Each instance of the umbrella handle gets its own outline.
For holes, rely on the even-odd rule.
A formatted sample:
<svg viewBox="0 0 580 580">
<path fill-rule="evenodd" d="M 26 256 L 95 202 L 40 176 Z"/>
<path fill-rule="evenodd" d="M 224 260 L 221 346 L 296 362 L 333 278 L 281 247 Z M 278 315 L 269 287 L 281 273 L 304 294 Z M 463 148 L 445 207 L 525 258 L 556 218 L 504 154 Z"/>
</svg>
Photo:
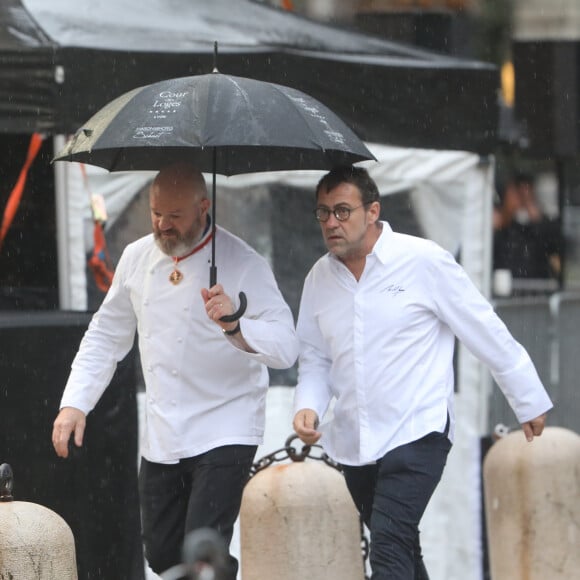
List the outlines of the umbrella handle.
<svg viewBox="0 0 580 580">
<path fill-rule="evenodd" d="M 240 305 L 237 311 L 232 314 L 222 316 L 219 320 L 223 322 L 233 322 L 238 320 L 242 317 L 246 310 L 247 306 L 247 299 L 245 294 L 242 290 L 239 294 Z"/>
</svg>

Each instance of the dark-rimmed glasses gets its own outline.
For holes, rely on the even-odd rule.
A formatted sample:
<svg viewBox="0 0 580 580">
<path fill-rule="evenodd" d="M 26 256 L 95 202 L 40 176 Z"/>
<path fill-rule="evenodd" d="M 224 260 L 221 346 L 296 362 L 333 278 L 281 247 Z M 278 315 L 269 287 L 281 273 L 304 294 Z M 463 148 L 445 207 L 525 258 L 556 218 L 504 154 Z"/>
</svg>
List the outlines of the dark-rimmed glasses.
<svg viewBox="0 0 580 580">
<path fill-rule="evenodd" d="M 314 213 L 315 219 L 319 222 L 327 222 L 330 217 L 331 213 L 334 215 L 337 220 L 342 222 L 348 220 L 352 211 L 368 205 L 373 202 L 367 202 L 352 208 L 346 205 L 339 205 L 332 208 L 321 206 L 315 208 Z"/>
</svg>

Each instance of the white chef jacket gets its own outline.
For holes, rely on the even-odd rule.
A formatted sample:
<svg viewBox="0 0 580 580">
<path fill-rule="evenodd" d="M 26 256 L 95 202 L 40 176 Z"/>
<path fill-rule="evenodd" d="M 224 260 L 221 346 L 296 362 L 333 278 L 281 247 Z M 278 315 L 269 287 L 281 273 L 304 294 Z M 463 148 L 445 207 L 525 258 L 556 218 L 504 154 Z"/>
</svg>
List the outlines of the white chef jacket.
<svg viewBox="0 0 580 580">
<path fill-rule="evenodd" d="M 476 357 L 488 366 L 521 423 L 531 420 L 553 407 L 527 352 L 510 334 L 489 303 L 479 292 L 452 256 L 432 241 L 393 232 L 388 223 L 384 222 L 382 232 L 366 262 L 365 268 L 358 282 L 344 264 L 330 253 L 317 261 L 305 280 L 297 327 L 300 342 L 299 375 L 294 404 L 295 411 L 310 407 L 322 418 L 334 398 L 333 417 L 320 427 L 322 434 L 321 443 L 331 458 L 346 465 L 361 465 L 374 462 L 390 450 L 417 439 L 433 431 L 444 431 L 448 412 L 450 417 L 450 440 L 454 433 L 454 380 L 453 367 L 454 335 L 458 337 Z"/>
<path fill-rule="evenodd" d="M 141 361 L 146 388 L 145 424 L 143 430 L 142 455 L 152 462 L 171 463 L 229 443 L 255 445 L 262 443 L 265 421 L 265 401 L 269 380 L 266 365 L 275 368 L 289 368 L 298 356 L 298 342 L 290 309 L 283 299 L 268 263 L 243 241 L 221 228 L 216 229 L 216 251 L 217 279 L 235 303 L 241 290 L 247 294 L 248 307 L 240 322 L 244 338 L 255 354 L 239 349 L 206 314 L 200 288 L 209 288 L 210 244 L 177 264 L 184 277 L 178 285 L 173 285 L 168 279 L 174 268 L 173 260 L 159 249 L 151 234 L 127 246 L 117 266 L 112 285 L 83 338 L 62 397 L 61 406 L 75 407 L 87 413 L 92 410 L 112 378 L 118 361 L 122 360 L 132 347 L 137 329 Z"/>
</svg>

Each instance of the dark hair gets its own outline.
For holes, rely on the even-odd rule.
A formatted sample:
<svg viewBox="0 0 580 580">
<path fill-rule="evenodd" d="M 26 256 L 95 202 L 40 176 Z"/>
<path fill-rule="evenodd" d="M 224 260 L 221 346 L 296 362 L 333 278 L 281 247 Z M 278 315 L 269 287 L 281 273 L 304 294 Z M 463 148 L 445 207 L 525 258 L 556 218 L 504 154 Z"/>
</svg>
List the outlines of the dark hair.
<svg viewBox="0 0 580 580">
<path fill-rule="evenodd" d="M 526 184 L 532 186 L 534 183 L 534 179 L 533 175 L 522 171 L 519 171 L 514 176 L 514 183 L 517 185 L 522 185 Z"/>
<path fill-rule="evenodd" d="M 357 187 L 361 194 L 361 201 L 365 204 L 380 201 L 380 195 L 375 181 L 371 178 L 366 169 L 360 167 L 348 166 L 337 166 L 321 178 L 316 188 L 315 194 L 317 199 L 319 193 L 322 189 L 330 191 L 342 183 L 349 183 Z"/>
</svg>

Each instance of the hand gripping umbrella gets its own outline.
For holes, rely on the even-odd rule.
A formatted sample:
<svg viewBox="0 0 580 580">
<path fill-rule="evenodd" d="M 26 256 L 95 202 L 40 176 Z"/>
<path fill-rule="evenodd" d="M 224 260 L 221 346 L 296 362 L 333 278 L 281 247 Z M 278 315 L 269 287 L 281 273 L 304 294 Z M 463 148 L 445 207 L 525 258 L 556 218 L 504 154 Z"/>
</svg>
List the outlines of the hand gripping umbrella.
<svg viewBox="0 0 580 580">
<path fill-rule="evenodd" d="M 170 79 L 134 89 L 120 96 L 105 106 L 80 128 L 54 160 L 74 161 L 106 168 L 110 171 L 157 170 L 175 161 L 186 161 L 195 165 L 202 171 L 213 175 L 212 192 L 213 230 L 210 287 L 218 281 L 215 262 L 216 194 L 216 173 L 230 175 L 256 172 L 301 169 L 329 169 L 340 164 L 350 164 L 375 158 L 349 127 L 329 109 L 315 99 L 295 89 L 252 79 L 221 74 L 215 70 L 210 74 Z M 240 309 L 224 321 L 238 320 L 245 310 L 246 300 L 244 293 L 240 293 Z"/>
</svg>

